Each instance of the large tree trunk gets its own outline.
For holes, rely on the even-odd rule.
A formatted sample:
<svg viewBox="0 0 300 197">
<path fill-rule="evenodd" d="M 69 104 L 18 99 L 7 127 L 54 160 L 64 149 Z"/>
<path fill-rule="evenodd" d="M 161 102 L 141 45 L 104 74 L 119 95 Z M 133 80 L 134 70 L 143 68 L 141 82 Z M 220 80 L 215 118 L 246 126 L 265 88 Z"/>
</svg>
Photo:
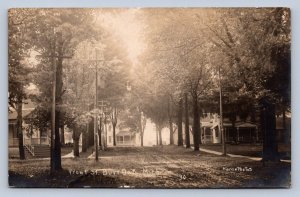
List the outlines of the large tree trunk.
<svg viewBox="0 0 300 197">
<path fill-rule="evenodd" d="M 74 157 L 79 157 L 79 147 L 80 131 L 79 129 L 76 125 L 73 130 L 73 136 L 72 134 L 73 142 L 73 153 Z"/>
<path fill-rule="evenodd" d="M 89 147 L 93 147 L 94 145 L 94 134 L 95 136 L 94 131 L 94 118 L 91 119 L 93 120 L 89 123 L 88 132 L 88 138 L 89 144 L 88 142 Z"/>
<path fill-rule="evenodd" d="M 183 102 L 181 98 L 178 105 L 178 113 L 177 117 L 178 119 L 177 123 L 178 131 L 178 146 L 183 146 L 183 142 L 182 129 L 182 118 L 183 106 Z"/>
<path fill-rule="evenodd" d="M 82 134 L 82 152 L 86 152 L 87 150 L 87 131 L 83 131 Z"/>
<path fill-rule="evenodd" d="M 59 126 L 60 120 L 60 112 L 58 111 L 56 111 L 55 116 L 55 133 L 54 146 L 53 161 L 54 166 L 54 170 L 57 171 L 62 169 L 61 162 L 61 147 L 60 134 L 59 130 L 60 124 Z"/>
<path fill-rule="evenodd" d="M 65 141 L 64 132 L 64 124 L 62 124 L 61 127 L 60 131 L 61 139 L 61 145 L 65 145 Z"/>
<path fill-rule="evenodd" d="M 73 133 L 72 137 L 73 141 L 73 151 L 74 157 L 79 157 L 79 146 L 80 136 L 82 132 L 81 127 L 80 127 L 76 125 L 75 125 L 73 129 Z"/>
<path fill-rule="evenodd" d="M 171 102 L 169 98 L 168 103 L 168 114 L 169 122 L 170 138 L 170 145 L 173 145 L 174 144 L 173 127 L 172 115 Z"/>
<path fill-rule="evenodd" d="M 55 135 L 54 143 L 53 162 L 53 166 L 55 171 L 61 170 L 62 169 L 61 162 L 61 148 L 60 133 L 59 129 L 61 120 L 61 113 L 58 108 L 55 111 L 55 131 L 54 135 Z M 56 103 L 60 104 L 61 102 L 62 91 L 63 83 L 62 74 L 63 76 L 63 56 L 62 58 L 63 52 L 63 43 L 62 36 L 60 33 L 58 41 L 58 53 L 60 57 L 57 59 L 56 78 L 56 94 L 55 98 Z"/>
<path fill-rule="evenodd" d="M 185 140 L 186 148 L 190 148 L 190 142 L 189 127 L 189 122 L 188 107 L 188 97 L 186 92 L 185 97 Z"/>
<path fill-rule="evenodd" d="M 141 134 L 141 147 L 143 147 L 143 143 L 144 131 L 142 131 Z"/>
<path fill-rule="evenodd" d="M 104 147 L 106 150 L 107 146 L 107 121 L 105 117 L 104 122 L 104 126 L 103 124 L 104 129 L 103 127 L 104 135 Z"/>
<path fill-rule="evenodd" d="M 74 153 L 74 157 L 79 157 L 79 138 L 75 138 L 77 139 L 74 139 L 73 148 Z"/>
<path fill-rule="evenodd" d="M 157 127 L 158 137 L 158 145 L 160 145 L 161 147 L 162 143 L 162 130 L 161 126 L 159 126 Z"/>
<path fill-rule="evenodd" d="M 261 108 L 260 119 L 261 123 L 261 127 L 263 135 L 263 156 L 262 161 L 280 161 L 278 150 L 278 147 L 276 137 L 276 122 L 275 109 L 275 105 L 271 103 L 270 102 L 267 98 L 263 98 L 260 102 Z"/>
<path fill-rule="evenodd" d="M 197 95 L 193 95 L 193 131 L 194 135 L 193 133 L 194 139 L 194 149 L 195 151 L 199 151 L 200 137 L 200 119 L 198 105 L 198 99 Z"/>
<path fill-rule="evenodd" d="M 16 108 L 17 106 L 17 125 L 16 123 L 17 129 L 18 140 L 19 150 L 19 158 L 22 160 L 26 159 L 25 158 L 25 153 L 23 141 L 23 137 L 22 124 L 22 100 L 18 101 Z"/>
</svg>

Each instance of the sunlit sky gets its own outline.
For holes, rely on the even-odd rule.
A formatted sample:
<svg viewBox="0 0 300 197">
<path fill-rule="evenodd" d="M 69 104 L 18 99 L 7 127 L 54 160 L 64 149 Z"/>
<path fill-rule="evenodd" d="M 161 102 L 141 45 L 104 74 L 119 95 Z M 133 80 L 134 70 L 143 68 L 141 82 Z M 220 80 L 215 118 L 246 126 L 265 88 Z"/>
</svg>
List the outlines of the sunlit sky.
<svg viewBox="0 0 300 197">
<path fill-rule="evenodd" d="M 143 36 L 143 23 L 136 17 L 140 14 L 141 10 L 137 9 L 120 9 L 113 13 L 107 12 L 99 14 L 97 17 L 97 23 L 102 25 L 109 30 L 116 36 L 120 38 L 124 43 L 128 51 L 128 55 L 133 64 L 138 64 L 138 57 L 144 49 Z"/>
</svg>

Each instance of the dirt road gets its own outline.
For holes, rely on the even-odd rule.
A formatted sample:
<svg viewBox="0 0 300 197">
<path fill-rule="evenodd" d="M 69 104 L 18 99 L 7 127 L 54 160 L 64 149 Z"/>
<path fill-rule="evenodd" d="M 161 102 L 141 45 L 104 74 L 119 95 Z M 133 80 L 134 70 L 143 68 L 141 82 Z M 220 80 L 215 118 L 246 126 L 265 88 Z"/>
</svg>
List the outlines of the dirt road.
<svg viewBox="0 0 300 197">
<path fill-rule="evenodd" d="M 66 170 L 64 178 L 67 180 L 63 183 L 65 187 L 108 187 L 131 188 L 213 188 L 264 187 L 288 187 L 290 184 L 290 164 L 284 163 L 270 163 L 263 167 L 261 162 L 253 161 L 245 159 L 217 156 L 201 152 L 194 152 L 193 150 L 175 146 L 163 146 L 159 147 L 122 147 L 110 148 L 106 151 L 100 151 L 100 159 L 97 163 L 94 159 L 80 158 L 63 160 L 63 168 Z M 33 164 L 28 161 L 22 162 L 10 162 L 10 171 L 16 173 L 21 176 L 20 168 L 26 165 L 28 169 L 38 164 Z M 47 161 L 39 161 L 40 171 L 48 169 L 48 165 Z M 29 171 L 26 176 L 30 178 L 30 172 L 33 178 L 39 178 L 34 173 Z M 52 187 L 54 182 L 50 180 L 48 185 Z M 60 185 L 55 182 L 55 187 Z"/>
</svg>

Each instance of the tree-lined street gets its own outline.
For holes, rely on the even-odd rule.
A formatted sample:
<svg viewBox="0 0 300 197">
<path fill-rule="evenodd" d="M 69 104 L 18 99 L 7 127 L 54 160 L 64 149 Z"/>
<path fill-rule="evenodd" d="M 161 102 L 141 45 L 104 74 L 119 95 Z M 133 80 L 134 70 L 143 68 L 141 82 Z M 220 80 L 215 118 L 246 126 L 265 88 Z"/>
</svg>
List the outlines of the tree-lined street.
<svg viewBox="0 0 300 197">
<path fill-rule="evenodd" d="M 164 187 L 171 188 L 242 187 L 288 187 L 290 183 L 291 129 L 291 91 L 290 10 L 285 8 L 270 8 L 200 9 L 192 8 L 150 9 L 10 9 L 9 14 L 9 88 L 8 101 L 10 142 L 18 141 L 18 159 L 10 154 L 9 172 L 11 184 L 21 186 L 17 178 L 38 187 L 81 187 L 85 186 L 100 187 Z M 98 169 L 115 172 L 136 170 L 136 173 L 103 174 L 94 176 L 93 172 Z M 251 160 L 245 147 L 249 148 L 263 162 Z M 68 173 L 72 171 L 80 173 L 87 170 L 91 171 L 83 176 Z M 201 151 L 206 148 L 219 154 Z M 65 181 L 56 181 L 63 176 L 67 176 Z M 246 157 L 233 157 L 229 154 L 241 155 Z M 47 176 L 47 182 L 38 182 Z M 64 157 L 71 154 L 72 158 Z M 14 147 L 16 143 L 8 145 Z"/>
</svg>

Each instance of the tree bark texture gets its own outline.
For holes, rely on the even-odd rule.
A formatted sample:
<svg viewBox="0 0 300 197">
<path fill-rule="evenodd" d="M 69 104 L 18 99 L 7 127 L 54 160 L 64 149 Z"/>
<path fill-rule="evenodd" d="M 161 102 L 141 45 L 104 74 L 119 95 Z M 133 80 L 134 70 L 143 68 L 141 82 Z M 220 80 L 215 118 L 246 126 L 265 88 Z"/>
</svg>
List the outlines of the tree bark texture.
<svg viewBox="0 0 300 197">
<path fill-rule="evenodd" d="M 280 161 L 278 150 L 278 146 L 276 138 L 276 121 L 275 110 L 275 106 L 274 104 L 270 102 L 268 98 L 262 98 L 260 102 L 261 109 L 260 115 L 261 127 L 263 135 L 263 162 L 268 161 Z"/>
<path fill-rule="evenodd" d="M 189 121 L 188 106 L 188 97 L 186 93 L 185 95 L 185 140 L 186 148 L 190 148 L 190 141 L 189 126 Z"/>
<path fill-rule="evenodd" d="M 197 95 L 194 95 L 193 98 L 193 128 L 194 144 L 194 149 L 195 151 L 199 151 L 200 137 L 200 119 L 198 105 L 198 99 Z"/>
<path fill-rule="evenodd" d="M 65 141 L 64 132 L 64 124 L 62 124 L 60 129 L 61 139 L 61 144 L 62 146 L 65 145 Z"/>
<path fill-rule="evenodd" d="M 25 158 L 25 153 L 23 141 L 23 137 L 22 124 L 22 102 L 21 98 L 18 102 L 16 108 L 17 106 L 17 125 L 16 123 L 17 129 L 18 140 L 19 150 L 19 156 L 20 160 L 24 160 Z"/>
<path fill-rule="evenodd" d="M 172 114 L 171 101 L 169 98 L 168 103 L 168 119 L 169 123 L 170 137 L 170 145 L 173 145 L 174 143 L 173 127 Z"/>
<path fill-rule="evenodd" d="M 182 118 L 183 106 L 183 102 L 181 98 L 178 104 L 178 113 L 177 117 L 178 119 L 177 123 L 178 129 L 178 146 L 183 146 L 183 142 L 182 129 L 182 122 L 183 116 Z"/>
</svg>

